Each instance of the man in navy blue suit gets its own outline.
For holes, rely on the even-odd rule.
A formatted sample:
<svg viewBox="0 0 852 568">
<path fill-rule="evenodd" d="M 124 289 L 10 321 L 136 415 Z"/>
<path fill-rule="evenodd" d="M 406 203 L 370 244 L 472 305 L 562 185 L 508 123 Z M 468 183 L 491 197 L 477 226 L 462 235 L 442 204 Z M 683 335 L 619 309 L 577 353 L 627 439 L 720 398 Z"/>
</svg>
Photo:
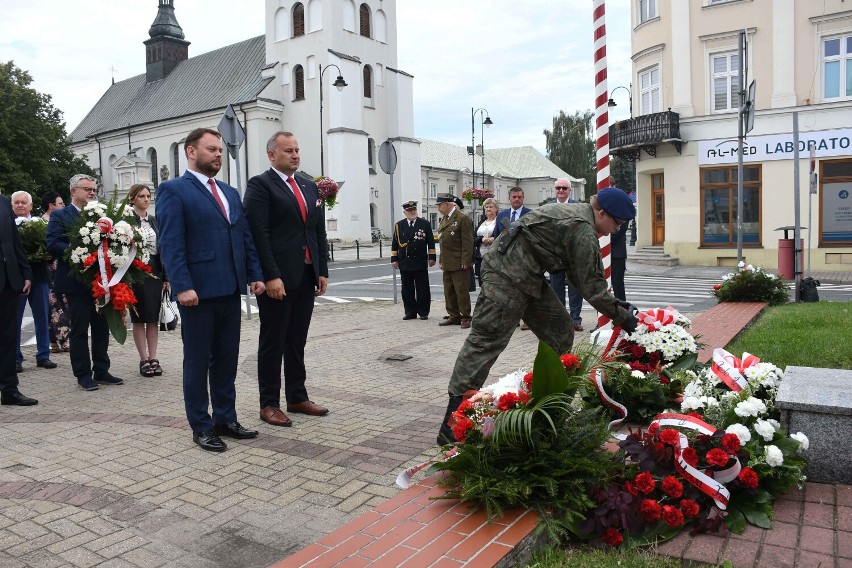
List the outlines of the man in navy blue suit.
<svg viewBox="0 0 852 568">
<path fill-rule="evenodd" d="M 156 201 L 161 257 L 179 306 L 183 347 L 183 384 L 185 407 L 194 442 L 207 451 L 224 451 L 227 447 L 220 436 L 243 439 L 257 437 L 257 431 L 243 428 L 237 420 L 235 405 L 235 383 L 238 361 L 241 323 L 240 293 L 249 284 L 252 294 L 262 294 L 265 288 L 258 258 L 237 190 L 214 178 L 221 168 L 223 149 L 218 131 L 204 128 L 194 130 L 187 135 L 184 146 L 188 167 L 183 176 L 160 184 Z M 207 411 L 212 404 L 212 417 Z"/>
<path fill-rule="evenodd" d="M 80 387 L 88 391 L 98 390 L 99 384 L 112 385 L 122 385 L 124 380 L 109 374 L 110 360 L 108 355 L 109 333 L 108 325 L 104 315 L 97 310 L 90 285 L 85 284 L 71 273 L 72 269 L 66 261 L 64 253 L 70 244 L 69 230 L 88 202 L 97 199 L 97 186 L 94 178 L 85 174 L 76 174 L 70 180 L 70 190 L 71 204 L 51 214 L 46 233 L 47 250 L 58 260 L 54 281 L 54 291 L 59 294 L 65 294 L 68 300 L 70 323 L 69 341 L 72 370 Z M 91 359 L 89 348 L 89 331 L 91 327 Z"/>
</svg>

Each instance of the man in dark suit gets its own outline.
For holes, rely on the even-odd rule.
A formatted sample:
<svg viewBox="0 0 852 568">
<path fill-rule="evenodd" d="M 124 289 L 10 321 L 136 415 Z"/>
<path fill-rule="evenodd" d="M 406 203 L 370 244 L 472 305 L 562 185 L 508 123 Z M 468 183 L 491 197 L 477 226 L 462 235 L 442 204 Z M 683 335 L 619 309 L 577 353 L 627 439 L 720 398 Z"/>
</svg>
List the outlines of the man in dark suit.
<svg viewBox="0 0 852 568">
<path fill-rule="evenodd" d="M 567 283 L 565 277 L 565 271 L 554 271 L 550 276 L 550 284 L 557 296 L 563 306 L 566 306 L 566 291 L 568 298 L 568 304 L 575 331 L 583 331 L 581 312 L 582 308 L 583 300 L 582 294 L 574 287 Z M 578 203 L 571 195 L 572 190 L 570 180 L 564 178 L 560 178 L 555 181 L 554 187 L 555 189 L 555 203 Z"/>
<path fill-rule="evenodd" d="M 235 382 L 238 362 L 241 322 L 240 294 L 249 285 L 252 293 L 260 295 L 265 289 L 256 252 L 237 190 L 213 177 L 220 171 L 223 152 L 219 132 L 200 127 L 187 134 L 184 147 L 189 167 L 183 176 L 160 184 L 157 193 L 157 213 L 161 259 L 179 305 L 183 346 L 183 384 L 185 407 L 194 442 L 206 451 L 224 451 L 227 447 L 220 436 L 243 439 L 257 437 L 257 431 L 243 428 L 237 420 L 235 405 Z M 208 404 L 212 404 L 212 418 L 208 411 Z"/>
<path fill-rule="evenodd" d="M 38 400 L 22 395 L 18 389 L 18 378 L 15 365 L 16 343 L 16 327 L 19 296 L 29 294 L 32 282 L 32 274 L 14 221 L 15 217 L 8 198 L 0 194 L 0 403 L 7 405 L 29 406 L 37 404 Z"/>
<path fill-rule="evenodd" d="M 519 219 L 524 215 L 532 210 L 524 206 L 525 196 L 524 190 L 520 187 L 515 186 L 509 189 L 509 197 L 510 207 L 498 213 L 495 230 L 493 236 L 496 238 L 501 232 Z M 529 326 L 523 321 L 520 325 L 520 330 L 530 330 Z"/>
<path fill-rule="evenodd" d="M 613 295 L 622 301 L 626 301 L 626 296 L 624 280 L 626 269 L 627 248 L 626 235 L 629 223 L 624 223 L 618 231 L 611 233 L 611 279 Z"/>
<path fill-rule="evenodd" d="M 391 248 L 391 258 L 392 268 L 400 270 L 402 297 L 405 314 L 403 320 L 409 320 L 419 316 L 422 321 L 428 319 L 431 303 L 431 295 L 428 276 L 428 268 L 434 266 L 436 259 L 436 252 L 433 235 L 430 224 L 425 220 L 417 216 L 417 201 L 409 201 L 402 204 L 405 218 L 395 224 Z"/>
<path fill-rule="evenodd" d="M 103 314 L 98 312 L 92 294 L 91 285 L 85 284 L 73 274 L 70 266 L 65 259 L 65 252 L 70 243 L 69 230 L 87 203 L 97 199 L 97 186 L 94 178 L 85 174 L 76 174 L 70 180 L 70 190 L 71 204 L 51 214 L 47 229 L 46 239 L 47 249 L 58 261 L 54 281 L 54 293 L 67 295 L 70 320 L 70 357 L 72 370 L 80 387 L 88 391 L 98 390 L 99 384 L 112 385 L 123 385 L 123 380 L 110 374 L 110 359 L 108 354 L 109 336 L 108 324 Z M 89 350 L 89 329 L 91 329 L 91 354 Z"/>
<path fill-rule="evenodd" d="M 316 184 L 308 179 L 293 177 L 301 164 L 298 141 L 292 133 L 282 131 L 274 134 L 267 142 L 267 154 L 272 166 L 269 170 L 249 180 L 244 200 L 247 218 L 257 248 L 267 293 L 257 298 L 260 315 L 260 332 L 258 350 L 258 377 L 261 419 L 274 426 L 291 426 L 292 422 L 280 408 L 282 358 L 284 367 L 284 387 L 287 412 L 321 416 L 328 414 L 328 409 L 310 401 L 305 387 L 306 377 L 304 354 L 315 298 L 326 293 L 328 280 L 327 247 L 324 212 Z"/>
</svg>

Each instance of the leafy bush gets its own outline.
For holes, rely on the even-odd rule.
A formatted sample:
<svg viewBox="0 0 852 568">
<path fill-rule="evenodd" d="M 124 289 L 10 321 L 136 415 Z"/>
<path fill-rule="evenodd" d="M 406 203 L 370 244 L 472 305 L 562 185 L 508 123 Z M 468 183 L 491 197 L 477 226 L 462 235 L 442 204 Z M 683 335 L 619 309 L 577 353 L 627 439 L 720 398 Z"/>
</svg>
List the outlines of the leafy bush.
<svg viewBox="0 0 852 568">
<path fill-rule="evenodd" d="M 738 271 L 730 273 L 722 277 L 723 282 L 714 286 L 714 295 L 722 302 L 766 302 L 770 305 L 779 305 L 788 302 L 788 287 L 780 278 L 775 275 L 767 273 L 761 268 L 750 265 L 746 266 L 740 261 Z"/>
</svg>

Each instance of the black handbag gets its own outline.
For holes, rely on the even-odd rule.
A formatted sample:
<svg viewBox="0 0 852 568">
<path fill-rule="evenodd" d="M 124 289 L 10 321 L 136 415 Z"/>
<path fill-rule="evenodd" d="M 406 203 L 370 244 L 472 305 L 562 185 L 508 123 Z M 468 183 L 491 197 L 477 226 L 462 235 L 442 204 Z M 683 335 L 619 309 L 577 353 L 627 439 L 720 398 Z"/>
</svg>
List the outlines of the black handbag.
<svg viewBox="0 0 852 568">
<path fill-rule="evenodd" d="M 168 290 L 164 290 L 162 294 L 160 317 L 160 331 L 172 331 L 176 329 L 178 323 L 179 317 L 177 308 L 172 301 Z"/>
</svg>

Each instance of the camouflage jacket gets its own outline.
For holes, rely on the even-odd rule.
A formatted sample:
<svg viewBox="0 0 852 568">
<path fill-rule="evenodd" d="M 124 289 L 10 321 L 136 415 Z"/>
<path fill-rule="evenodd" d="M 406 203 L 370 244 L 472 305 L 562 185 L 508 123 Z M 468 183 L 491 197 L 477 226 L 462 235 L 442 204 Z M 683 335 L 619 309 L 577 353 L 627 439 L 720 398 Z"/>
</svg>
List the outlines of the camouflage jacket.
<svg viewBox="0 0 852 568">
<path fill-rule="evenodd" d="M 503 231 L 491 248 L 491 252 L 483 257 L 483 272 L 487 270 L 498 273 L 506 283 L 506 292 L 519 291 L 536 298 L 547 288 L 542 286 L 544 272 L 565 271 L 566 279 L 581 292 L 584 298 L 600 312 L 619 324 L 626 318 L 627 311 L 618 305 L 616 298 L 607 291 L 598 238 L 594 225 L 594 217 L 591 205 L 584 203 L 544 205 L 523 216 L 516 222 L 517 232 L 513 237 L 510 231 Z"/>
</svg>

